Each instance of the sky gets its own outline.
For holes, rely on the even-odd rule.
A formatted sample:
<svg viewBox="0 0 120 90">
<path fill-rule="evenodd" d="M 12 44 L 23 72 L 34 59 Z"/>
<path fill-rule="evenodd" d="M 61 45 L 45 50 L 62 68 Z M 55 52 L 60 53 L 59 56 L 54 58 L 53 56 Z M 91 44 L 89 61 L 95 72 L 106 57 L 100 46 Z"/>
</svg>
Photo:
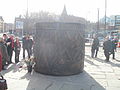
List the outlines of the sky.
<svg viewBox="0 0 120 90">
<path fill-rule="evenodd" d="M 99 16 L 100 18 L 104 17 L 105 13 L 105 0 L 0 0 L 0 16 L 2 16 L 5 22 L 8 23 L 13 23 L 16 16 L 17 18 L 20 15 L 25 15 L 25 14 L 27 10 L 27 4 L 28 6 L 28 11 L 29 13 L 32 12 L 46 11 L 51 13 L 55 13 L 55 14 L 59 15 L 61 14 L 64 7 L 64 5 L 66 5 L 67 13 L 70 15 L 72 15 L 85 18 L 86 19 L 92 21 L 90 22 L 94 22 L 98 20 L 98 7 L 99 9 Z M 107 0 L 107 8 L 106 12 L 107 16 L 116 15 L 120 15 L 120 0 Z"/>
</svg>

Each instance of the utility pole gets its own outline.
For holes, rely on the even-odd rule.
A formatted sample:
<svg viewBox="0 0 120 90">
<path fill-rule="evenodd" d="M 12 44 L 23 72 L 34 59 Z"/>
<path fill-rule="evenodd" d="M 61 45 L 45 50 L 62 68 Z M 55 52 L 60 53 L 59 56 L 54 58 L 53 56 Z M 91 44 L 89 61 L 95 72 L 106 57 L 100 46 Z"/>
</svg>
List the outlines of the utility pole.
<svg viewBox="0 0 120 90">
<path fill-rule="evenodd" d="M 25 31 L 28 35 L 28 0 L 27 1 L 27 6 L 26 17 L 26 31 Z"/>
<path fill-rule="evenodd" d="M 98 34 L 99 26 L 99 7 L 98 10 L 98 17 L 97 28 L 97 32 Z"/>
<path fill-rule="evenodd" d="M 105 0 L 105 33 L 106 31 L 106 18 L 107 6 L 107 0 Z"/>
</svg>

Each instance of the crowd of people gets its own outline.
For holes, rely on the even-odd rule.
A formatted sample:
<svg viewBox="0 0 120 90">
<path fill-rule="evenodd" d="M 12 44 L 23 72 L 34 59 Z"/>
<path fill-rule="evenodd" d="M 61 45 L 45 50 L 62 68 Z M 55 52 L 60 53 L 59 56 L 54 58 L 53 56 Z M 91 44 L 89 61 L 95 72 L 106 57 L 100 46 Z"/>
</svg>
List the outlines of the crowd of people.
<svg viewBox="0 0 120 90">
<path fill-rule="evenodd" d="M 14 36 L 15 35 L 11 35 L 3 34 L 2 38 L 1 36 L 0 39 L 0 71 L 3 70 L 7 69 L 5 67 L 5 65 L 9 65 L 9 64 L 13 63 L 12 58 L 13 54 L 13 50 L 15 54 L 15 61 L 13 62 L 18 63 L 19 61 L 19 57 L 21 49 L 21 45 L 23 49 L 23 59 L 25 59 L 25 50 L 26 50 L 28 54 L 28 58 L 30 58 L 32 54 L 33 39 L 29 36 L 31 35 L 25 35 L 22 39 L 22 44 L 20 43 L 19 38 Z"/>
<path fill-rule="evenodd" d="M 103 41 L 103 46 L 104 54 L 106 58 L 105 60 L 108 62 L 109 62 L 110 55 L 112 55 L 112 59 L 115 59 L 115 53 L 118 41 L 118 39 L 116 38 L 112 38 L 106 37 L 104 43 Z M 94 58 L 95 57 L 96 58 L 98 53 L 100 44 L 99 40 L 97 36 L 95 36 L 95 37 L 92 44 L 91 51 L 91 57 Z"/>
<path fill-rule="evenodd" d="M 3 34 L 2 38 L 1 36 L 0 39 L 0 71 L 3 70 L 5 70 L 5 67 L 3 66 L 13 63 L 12 61 L 13 51 L 15 52 L 15 61 L 13 62 L 18 63 L 19 61 L 19 57 L 21 49 L 21 45 L 23 49 L 23 59 L 25 59 L 25 51 L 27 51 L 28 56 L 28 60 L 32 55 L 32 48 L 34 43 L 33 38 L 30 37 L 30 35 L 25 35 L 22 39 L 22 44 L 20 43 L 19 38 L 12 35 Z M 106 37 L 104 42 L 103 45 L 104 54 L 106 58 L 105 60 L 108 62 L 111 54 L 112 54 L 112 58 L 115 59 L 115 53 L 117 45 L 117 39 L 111 39 L 108 37 Z M 91 49 L 91 56 L 92 58 L 96 58 L 98 53 L 100 44 L 99 40 L 97 36 L 95 36 L 95 37 L 92 44 Z"/>
</svg>

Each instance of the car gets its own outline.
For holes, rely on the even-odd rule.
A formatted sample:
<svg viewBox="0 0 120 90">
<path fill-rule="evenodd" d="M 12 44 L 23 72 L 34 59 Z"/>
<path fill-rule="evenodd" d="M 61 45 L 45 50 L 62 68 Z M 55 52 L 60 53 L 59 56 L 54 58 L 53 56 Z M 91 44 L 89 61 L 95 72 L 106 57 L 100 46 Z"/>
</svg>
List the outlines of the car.
<svg viewBox="0 0 120 90">
<path fill-rule="evenodd" d="M 85 38 L 85 43 L 88 43 L 89 42 L 89 38 Z"/>
</svg>

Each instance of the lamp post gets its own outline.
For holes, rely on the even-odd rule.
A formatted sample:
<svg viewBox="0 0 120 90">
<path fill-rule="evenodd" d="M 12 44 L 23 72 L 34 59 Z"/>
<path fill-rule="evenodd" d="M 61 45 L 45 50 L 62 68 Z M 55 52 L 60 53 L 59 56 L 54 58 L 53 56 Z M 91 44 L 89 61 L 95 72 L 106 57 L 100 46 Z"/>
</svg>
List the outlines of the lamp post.
<svg viewBox="0 0 120 90">
<path fill-rule="evenodd" d="M 28 0 L 27 0 L 27 4 L 26 17 L 26 21 L 25 19 L 26 27 L 26 31 L 25 31 L 27 35 L 28 33 Z"/>
<path fill-rule="evenodd" d="M 98 35 L 99 25 L 99 7 L 98 10 L 98 17 L 97 28 L 97 33 Z"/>
<path fill-rule="evenodd" d="M 106 31 L 106 18 L 107 6 L 107 0 L 105 0 L 105 33 Z"/>
</svg>

